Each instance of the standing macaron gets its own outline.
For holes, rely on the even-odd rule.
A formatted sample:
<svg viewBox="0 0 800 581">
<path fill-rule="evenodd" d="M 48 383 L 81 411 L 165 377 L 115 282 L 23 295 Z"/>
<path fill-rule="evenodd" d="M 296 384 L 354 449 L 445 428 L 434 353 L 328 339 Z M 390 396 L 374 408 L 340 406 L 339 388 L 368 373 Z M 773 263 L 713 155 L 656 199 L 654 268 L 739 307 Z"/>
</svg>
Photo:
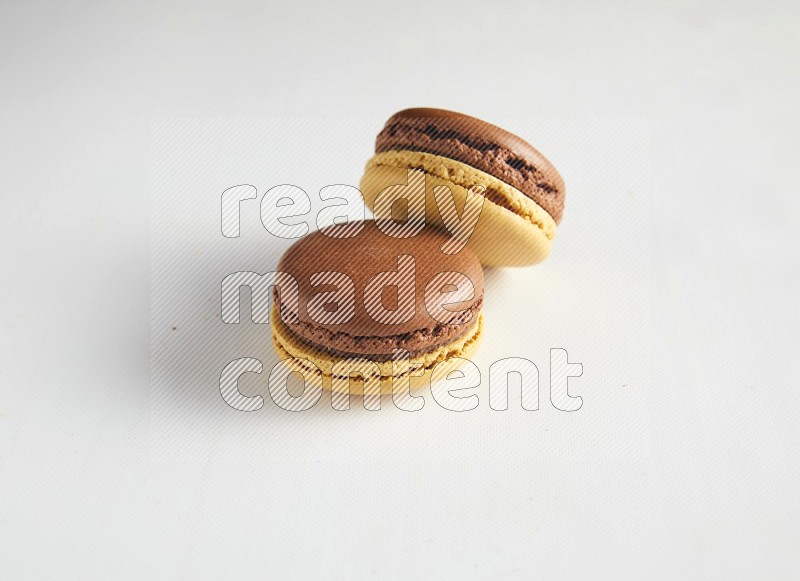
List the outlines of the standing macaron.
<svg viewBox="0 0 800 581">
<path fill-rule="evenodd" d="M 470 190 L 480 193 L 484 198 L 479 220 L 468 243 L 485 266 L 520 266 L 538 263 L 548 256 L 564 209 L 565 190 L 564 181 L 550 162 L 526 141 L 500 128 L 483 121 L 461 114 L 439 109 L 415 108 L 396 113 L 386 123 L 376 140 L 376 153 L 367 163 L 360 187 L 367 203 L 375 210 L 375 199 L 388 187 L 409 183 L 409 171 L 423 172 L 425 180 L 425 221 L 437 227 L 446 228 L 441 206 L 435 199 L 434 188 L 444 185 L 450 189 L 456 208 L 463 209 Z"/>
<path fill-rule="evenodd" d="M 447 373 L 475 351 L 482 331 L 483 271 L 476 257 L 467 247 L 450 254 L 442 251 L 450 238 L 432 228 L 425 228 L 413 237 L 401 238 L 391 228 L 370 221 L 330 226 L 300 239 L 287 250 L 277 266 L 285 280 L 295 281 L 276 292 L 271 317 L 273 345 L 281 358 L 293 360 L 313 371 L 327 389 L 357 393 L 366 389 L 365 378 L 384 393 L 393 391 L 392 379 L 413 376 L 413 387 L 429 381 L 431 372 Z M 352 371 L 357 381 L 348 382 Z M 419 364 L 410 368 L 410 361 Z"/>
</svg>

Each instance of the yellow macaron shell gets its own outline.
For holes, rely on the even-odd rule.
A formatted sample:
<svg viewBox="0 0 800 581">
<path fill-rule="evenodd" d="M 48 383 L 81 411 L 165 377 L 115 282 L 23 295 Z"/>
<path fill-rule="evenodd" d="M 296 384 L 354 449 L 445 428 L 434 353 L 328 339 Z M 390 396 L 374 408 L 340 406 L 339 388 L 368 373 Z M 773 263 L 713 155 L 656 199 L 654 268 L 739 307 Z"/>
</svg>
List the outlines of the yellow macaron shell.
<svg viewBox="0 0 800 581">
<path fill-rule="evenodd" d="M 375 199 L 388 186 L 407 183 L 409 169 L 421 170 L 426 175 L 426 222 L 435 227 L 446 230 L 433 194 L 433 188 L 440 185 L 450 188 L 457 208 L 463 209 L 469 189 L 477 185 L 499 199 L 501 204 L 486 198 L 475 230 L 469 241 L 469 245 L 484 266 L 525 266 L 535 264 L 545 259 L 550 253 L 557 226 L 552 217 L 540 206 L 530 198 L 512 186 L 482 171 L 452 159 L 429 153 L 405 150 L 390 150 L 374 155 L 367 164 L 359 187 L 368 206 L 374 208 Z"/>
</svg>

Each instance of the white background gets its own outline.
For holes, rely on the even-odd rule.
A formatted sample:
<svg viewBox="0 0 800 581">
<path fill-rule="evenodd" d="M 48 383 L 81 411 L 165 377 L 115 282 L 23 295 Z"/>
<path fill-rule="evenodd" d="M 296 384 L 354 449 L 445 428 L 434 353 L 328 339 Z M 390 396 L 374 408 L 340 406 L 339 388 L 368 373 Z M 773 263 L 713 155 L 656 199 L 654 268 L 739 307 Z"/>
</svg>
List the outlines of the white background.
<svg viewBox="0 0 800 581">
<path fill-rule="evenodd" d="M 5 3 L 0 7 L 0 175 L 3 275 L 0 414 L 0 578 L 406 577 L 789 578 L 798 576 L 800 537 L 797 330 L 799 198 L 796 183 L 800 49 L 798 9 L 786 4 L 613 3 L 519 3 L 477 8 L 432 3 L 288 8 L 259 3 L 102 5 L 93 3 Z M 566 215 L 549 262 L 531 270 L 491 273 L 487 299 L 487 340 L 477 362 L 484 368 L 494 353 L 526 354 L 545 370 L 549 346 L 566 347 L 585 372 L 569 386 L 585 400 L 583 410 L 567 415 L 549 406 L 545 372 L 540 411 L 491 412 L 483 385 L 480 408 L 467 414 L 437 413 L 430 399 L 422 411 L 278 413 L 269 402 L 259 413 L 216 415 L 218 396 L 190 364 L 172 375 L 175 389 L 195 380 L 171 425 L 150 410 L 151 193 L 160 182 L 151 177 L 151 126 L 166 117 L 273 119 L 241 123 L 253 139 L 224 146 L 201 141 L 181 167 L 192 182 L 172 188 L 179 201 L 196 184 L 195 203 L 182 212 L 186 233 L 180 264 L 203 267 L 205 219 L 223 188 L 247 181 L 263 189 L 287 180 L 314 192 L 327 183 L 356 183 L 381 121 L 397 109 L 420 105 L 446 107 L 508 125 L 538 146 L 563 170 L 569 189 Z M 264 126 L 313 117 L 329 130 L 316 136 L 277 132 L 287 150 L 272 160 L 258 154 L 276 150 Z M 178 344 L 201 326 L 188 309 L 166 340 Z M 270 263 L 281 250 L 265 233 L 245 230 Z M 237 169 L 212 157 L 214 150 L 239 153 Z M 199 268 L 199 288 L 218 276 Z"/>
</svg>

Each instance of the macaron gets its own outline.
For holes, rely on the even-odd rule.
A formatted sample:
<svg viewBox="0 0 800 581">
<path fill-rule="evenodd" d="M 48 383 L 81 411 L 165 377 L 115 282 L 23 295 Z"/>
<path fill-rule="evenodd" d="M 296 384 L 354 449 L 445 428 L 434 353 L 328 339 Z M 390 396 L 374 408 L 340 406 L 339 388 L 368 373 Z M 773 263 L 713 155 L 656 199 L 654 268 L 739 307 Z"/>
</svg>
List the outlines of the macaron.
<svg viewBox="0 0 800 581">
<path fill-rule="evenodd" d="M 537 150 L 522 138 L 484 121 L 462 114 L 439 109 L 415 108 L 401 111 L 390 117 L 377 137 L 374 156 L 368 161 L 359 188 L 376 217 L 387 209 L 376 208 L 376 200 L 388 187 L 411 184 L 411 171 L 424 174 L 425 222 L 438 228 L 452 230 L 452 219 L 448 228 L 447 209 L 435 195 L 437 185 L 449 188 L 456 211 L 463 212 L 470 191 L 483 197 L 480 216 L 467 243 L 485 266 L 525 266 L 541 262 L 550 254 L 553 240 L 564 211 L 565 183 L 553 165 Z"/>
<path fill-rule="evenodd" d="M 322 382 L 323 389 L 356 393 L 390 393 L 398 388 L 398 379 L 408 379 L 410 388 L 421 387 L 430 381 L 432 372 L 448 374 L 476 351 L 483 329 L 482 307 L 484 295 L 484 282 L 481 264 L 469 247 L 454 253 L 442 252 L 450 237 L 428 226 L 412 237 L 400 238 L 390 225 L 367 221 L 328 226 L 296 241 L 280 259 L 277 269 L 288 283 L 274 293 L 271 314 L 272 341 L 278 355 L 296 368 L 304 368 Z"/>
</svg>

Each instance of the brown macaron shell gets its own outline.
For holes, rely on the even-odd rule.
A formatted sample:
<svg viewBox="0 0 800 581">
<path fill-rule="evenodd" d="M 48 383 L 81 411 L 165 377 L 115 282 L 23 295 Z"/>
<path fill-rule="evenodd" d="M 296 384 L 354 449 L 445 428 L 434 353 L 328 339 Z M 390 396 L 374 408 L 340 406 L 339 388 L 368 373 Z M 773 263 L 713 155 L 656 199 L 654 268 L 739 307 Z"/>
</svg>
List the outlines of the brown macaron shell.
<svg viewBox="0 0 800 581">
<path fill-rule="evenodd" d="M 383 233 L 373 220 L 363 222 L 363 230 L 354 237 L 338 238 L 334 235 L 353 230 L 353 223 L 331 226 L 302 238 L 289 248 L 278 263 L 277 271 L 292 275 L 299 285 L 298 317 L 282 317 L 287 328 L 305 342 L 339 356 L 352 357 L 362 356 L 377 361 L 389 360 L 396 349 L 406 349 L 412 356 L 437 348 L 465 335 L 478 319 L 484 292 L 482 266 L 468 247 L 453 255 L 444 254 L 440 248 L 449 238 L 428 226 L 411 238 L 396 238 Z M 372 318 L 365 307 L 364 291 L 369 281 L 379 273 L 398 270 L 398 259 L 402 254 L 414 257 L 415 313 L 410 320 L 393 324 L 380 323 Z M 311 276 L 316 273 L 336 271 L 346 274 L 354 283 L 355 294 L 354 315 L 350 320 L 339 324 L 326 324 L 313 319 L 308 312 L 308 303 L 316 294 L 337 291 L 336 285 L 311 285 Z M 425 305 L 426 284 L 437 274 L 451 271 L 462 273 L 472 282 L 475 292 L 470 300 L 447 306 L 451 310 L 461 310 L 446 322 L 440 322 L 429 314 Z M 387 308 L 396 307 L 396 292 L 384 293 L 383 305 Z M 291 307 L 280 300 L 281 293 L 276 293 L 281 309 Z"/>
<path fill-rule="evenodd" d="M 523 139 L 489 123 L 466 115 L 441 109 L 425 108 L 414 108 L 401 111 L 389 118 L 376 140 L 376 153 L 392 150 L 420 151 L 453 159 L 485 172 L 512 186 L 539 204 L 558 224 L 562 218 L 565 200 L 565 188 L 563 179 L 551 163 L 537 150 Z"/>
</svg>

